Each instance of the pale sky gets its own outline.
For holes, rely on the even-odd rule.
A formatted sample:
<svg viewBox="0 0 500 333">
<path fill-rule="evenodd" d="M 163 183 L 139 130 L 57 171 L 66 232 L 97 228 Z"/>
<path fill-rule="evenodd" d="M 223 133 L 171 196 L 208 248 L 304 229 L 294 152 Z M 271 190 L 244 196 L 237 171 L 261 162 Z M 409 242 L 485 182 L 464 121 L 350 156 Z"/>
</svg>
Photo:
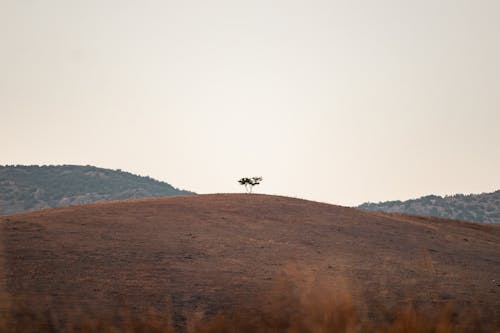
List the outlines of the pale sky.
<svg viewBox="0 0 500 333">
<path fill-rule="evenodd" d="M 412 198 L 428 194 L 479 193 L 500 189 L 500 1 L 460 0 L 297 1 L 289 0 L 217 1 L 0 0 L 0 164 L 88 164 L 146 175 L 198 193 L 241 192 L 237 179 L 244 176 L 261 176 L 265 179 L 256 192 L 291 196 L 344 205 L 356 205 L 366 201 Z"/>
</svg>

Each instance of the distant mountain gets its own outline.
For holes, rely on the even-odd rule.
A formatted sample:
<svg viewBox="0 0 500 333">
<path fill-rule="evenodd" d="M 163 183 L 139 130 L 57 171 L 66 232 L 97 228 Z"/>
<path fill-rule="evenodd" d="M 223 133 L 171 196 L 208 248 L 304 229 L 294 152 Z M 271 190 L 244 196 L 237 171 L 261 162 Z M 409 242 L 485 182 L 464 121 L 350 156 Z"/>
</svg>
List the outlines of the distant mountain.
<svg viewBox="0 0 500 333">
<path fill-rule="evenodd" d="M 0 166 L 0 214 L 5 214 L 54 207 L 82 204 L 96 202 L 139 198 L 195 194 L 191 192 L 175 188 L 169 184 L 147 177 L 143 177 L 119 170 L 104 169 L 91 166 L 64 165 L 60 166 L 18 166 Z"/>
<path fill-rule="evenodd" d="M 500 190 L 490 193 L 464 195 L 460 194 L 444 197 L 433 195 L 426 196 L 416 199 L 404 201 L 392 201 L 376 203 L 365 203 L 357 207 L 360 209 L 370 211 L 379 211 L 430 216 L 461 220 L 478 222 L 496 224 L 500 224 Z"/>
</svg>

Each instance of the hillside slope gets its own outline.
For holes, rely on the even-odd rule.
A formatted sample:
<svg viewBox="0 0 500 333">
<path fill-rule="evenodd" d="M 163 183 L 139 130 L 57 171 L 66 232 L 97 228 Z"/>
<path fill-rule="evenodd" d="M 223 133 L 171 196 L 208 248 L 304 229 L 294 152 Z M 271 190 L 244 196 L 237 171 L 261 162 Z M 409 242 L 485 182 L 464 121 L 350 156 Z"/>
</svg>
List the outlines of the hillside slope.
<svg viewBox="0 0 500 333">
<path fill-rule="evenodd" d="M 5 214 L 54 207 L 82 204 L 95 202 L 150 197 L 192 194 L 194 193 L 177 189 L 166 183 L 155 180 L 149 177 L 143 177 L 119 170 L 113 170 L 87 166 L 64 165 L 60 166 L 35 166 L 0 166 L 0 214 Z"/>
<path fill-rule="evenodd" d="M 281 272 L 294 264 L 302 272 L 327 278 L 344 280 L 357 301 L 365 303 L 368 309 L 397 306 L 411 302 L 418 305 L 435 306 L 451 301 L 461 305 L 474 304 L 489 321 L 500 318 L 500 258 L 500 227 L 439 219 L 366 212 L 349 208 L 289 198 L 263 195 L 223 194 L 155 198 L 67 207 L 0 217 L 0 228 L 5 256 L 4 279 L 8 294 L 46 302 L 53 310 L 84 306 L 93 309 L 109 309 L 124 302 L 134 309 L 162 308 L 170 299 L 178 320 L 185 310 L 205 309 L 210 313 L 246 303 L 261 291 L 270 288 Z"/>
<path fill-rule="evenodd" d="M 460 194 L 444 197 L 432 195 L 405 201 L 392 201 L 377 203 L 364 203 L 357 208 L 369 211 L 381 211 L 395 213 L 411 214 L 453 219 L 486 223 L 500 224 L 500 190 L 490 193 L 476 194 L 466 195 Z"/>
</svg>

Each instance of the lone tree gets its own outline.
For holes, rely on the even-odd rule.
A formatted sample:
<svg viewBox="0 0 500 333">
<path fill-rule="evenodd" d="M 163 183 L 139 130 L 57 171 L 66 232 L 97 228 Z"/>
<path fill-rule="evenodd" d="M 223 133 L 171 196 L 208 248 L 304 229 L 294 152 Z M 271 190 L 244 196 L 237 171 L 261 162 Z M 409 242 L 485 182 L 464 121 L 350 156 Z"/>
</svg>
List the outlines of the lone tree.
<svg viewBox="0 0 500 333">
<path fill-rule="evenodd" d="M 258 185 L 260 184 L 263 179 L 262 177 L 254 177 L 250 178 L 244 177 L 237 181 L 240 183 L 240 184 L 245 186 L 246 193 L 252 193 L 253 186 Z"/>
</svg>

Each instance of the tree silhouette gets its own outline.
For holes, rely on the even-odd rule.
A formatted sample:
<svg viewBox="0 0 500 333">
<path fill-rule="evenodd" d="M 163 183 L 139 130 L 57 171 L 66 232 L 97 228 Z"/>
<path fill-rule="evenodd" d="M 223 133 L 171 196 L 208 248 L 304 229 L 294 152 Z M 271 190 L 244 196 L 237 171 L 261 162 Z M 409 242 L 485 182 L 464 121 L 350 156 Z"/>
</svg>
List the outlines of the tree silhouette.
<svg viewBox="0 0 500 333">
<path fill-rule="evenodd" d="M 263 179 L 262 177 L 253 177 L 251 178 L 245 177 L 238 180 L 239 184 L 245 186 L 245 189 L 246 193 L 252 193 L 253 186 L 258 185 L 260 184 Z"/>
</svg>

